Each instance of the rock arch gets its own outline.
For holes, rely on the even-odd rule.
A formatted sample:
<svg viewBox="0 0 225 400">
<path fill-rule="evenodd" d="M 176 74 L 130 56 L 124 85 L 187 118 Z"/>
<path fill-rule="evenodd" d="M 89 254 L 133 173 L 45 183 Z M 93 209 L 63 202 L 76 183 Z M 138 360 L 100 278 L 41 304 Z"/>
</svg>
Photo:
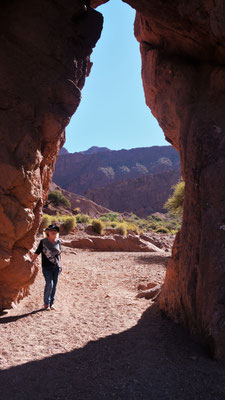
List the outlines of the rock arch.
<svg viewBox="0 0 225 400">
<path fill-rule="evenodd" d="M 161 310 L 178 322 L 184 323 L 196 337 L 209 347 L 214 357 L 223 358 L 225 354 L 225 220 L 224 214 L 225 196 L 224 168 L 225 164 L 225 119 L 224 114 L 225 92 L 225 4 L 223 0 L 192 0 L 188 2 L 181 0 L 125 0 L 137 10 L 135 25 L 135 34 L 140 43 L 142 59 L 142 75 L 146 101 L 164 131 L 166 138 L 180 153 L 183 176 L 186 182 L 184 213 L 182 229 L 176 238 L 164 285 L 158 301 Z M 0 136 L 1 140 L 0 215 L 0 264 L 1 268 L 0 287 L 0 307 L 4 308 L 23 297 L 35 276 L 35 271 L 30 268 L 28 252 L 32 245 L 40 219 L 42 204 L 45 199 L 58 151 L 64 141 L 64 129 L 80 101 L 80 91 L 91 68 L 89 57 L 93 47 L 100 36 L 102 25 L 102 15 L 81 0 L 41 0 L 33 2 L 26 0 L 3 0 L 0 5 L 1 31 L 1 71 L 0 113 L 1 117 Z M 104 1 L 93 0 L 91 5 L 95 7 Z"/>
</svg>

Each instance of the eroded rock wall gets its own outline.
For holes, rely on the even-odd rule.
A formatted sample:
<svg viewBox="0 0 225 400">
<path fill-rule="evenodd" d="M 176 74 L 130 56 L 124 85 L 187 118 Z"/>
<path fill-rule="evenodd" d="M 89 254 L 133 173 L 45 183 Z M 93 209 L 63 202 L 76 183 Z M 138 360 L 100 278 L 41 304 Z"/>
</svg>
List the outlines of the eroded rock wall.
<svg viewBox="0 0 225 400">
<path fill-rule="evenodd" d="M 142 59 L 142 75 L 147 105 L 149 106 L 163 129 L 167 139 L 180 152 L 182 173 L 186 184 L 183 223 L 182 228 L 175 241 L 172 258 L 169 263 L 164 286 L 159 299 L 159 307 L 175 321 L 184 323 L 196 337 L 207 346 L 215 357 L 222 359 L 225 355 L 225 235 L 224 227 L 225 191 L 224 175 L 225 165 L 225 118 L 224 114 L 225 90 L 225 1 L 219 1 L 144 1 L 127 0 L 127 2 L 138 10 L 135 23 L 135 34 L 140 43 Z"/>
<path fill-rule="evenodd" d="M 140 44 L 142 60 L 142 76 L 146 102 L 164 131 L 166 138 L 180 153 L 182 174 L 186 183 L 183 222 L 181 231 L 176 238 L 173 249 L 173 254 L 168 266 L 164 287 L 159 298 L 159 307 L 173 319 L 186 325 L 194 336 L 208 347 L 214 357 L 225 358 L 225 219 L 224 215 L 225 203 L 225 185 L 224 180 L 225 158 L 225 118 L 224 114 L 225 90 L 225 0 L 193 0 L 189 1 L 179 0 L 123 0 L 137 10 L 135 24 L 135 34 Z"/>
<path fill-rule="evenodd" d="M 0 46 L 1 57 L 0 62 L 0 143 L 0 270 L 0 309 L 9 308 L 13 302 L 17 302 L 25 295 L 36 274 L 36 269 L 30 265 L 29 255 L 40 220 L 42 207 L 45 200 L 58 152 L 65 139 L 65 128 L 80 102 L 82 88 L 91 68 L 90 55 L 101 33 L 102 25 L 102 17 L 100 13 L 84 6 L 84 2 L 80 0 L 33 1 L 25 0 L 5 0 L 0 2 L 0 31 L 1 35 Z"/>
</svg>

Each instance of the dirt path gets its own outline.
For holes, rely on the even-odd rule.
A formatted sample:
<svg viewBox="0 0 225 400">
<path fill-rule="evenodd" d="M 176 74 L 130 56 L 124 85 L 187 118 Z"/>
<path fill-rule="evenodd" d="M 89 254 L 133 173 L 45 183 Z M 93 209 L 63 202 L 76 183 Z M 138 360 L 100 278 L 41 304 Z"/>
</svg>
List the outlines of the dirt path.
<svg viewBox="0 0 225 400">
<path fill-rule="evenodd" d="M 32 288 L 31 295 L 22 302 L 19 306 L 0 318 L 1 351 L 0 356 L 1 371 L 0 376 L 1 400 L 70 400 L 112 400 L 150 400 L 160 399 L 165 400 L 188 399 L 225 400 L 225 363 L 212 361 L 201 348 L 193 343 L 181 328 L 161 317 L 154 303 L 149 300 L 136 299 L 138 284 L 150 282 L 161 283 L 164 277 L 167 257 L 151 253 L 95 253 L 64 248 L 64 269 L 59 281 L 56 304 L 57 310 L 49 312 L 41 310 L 44 281 L 41 272 Z"/>
</svg>

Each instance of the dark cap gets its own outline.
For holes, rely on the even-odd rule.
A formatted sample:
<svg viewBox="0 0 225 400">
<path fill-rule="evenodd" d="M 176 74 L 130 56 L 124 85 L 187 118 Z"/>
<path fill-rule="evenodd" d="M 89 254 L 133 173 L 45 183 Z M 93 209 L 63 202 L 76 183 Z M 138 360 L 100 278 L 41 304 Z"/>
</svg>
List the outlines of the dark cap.
<svg viewBox="0 0 225 400">
<path fill-rule="evenodd" d="M 53 230 L 59 232 L 59 227 L 56 225 L 52 224 L 48 226 L 48 227 L 44 230 L 47 231 Z"/>
</svg>

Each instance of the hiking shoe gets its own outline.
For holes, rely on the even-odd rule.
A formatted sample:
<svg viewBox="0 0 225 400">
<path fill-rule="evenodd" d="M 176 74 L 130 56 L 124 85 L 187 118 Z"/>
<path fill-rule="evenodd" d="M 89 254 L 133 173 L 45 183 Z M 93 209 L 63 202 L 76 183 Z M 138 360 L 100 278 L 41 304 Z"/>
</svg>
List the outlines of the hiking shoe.
<svg viewBox="0 0 225 400">
<path fill-rule="evenodd" d="M 44 305 L 44 309 L 48 311 L 50 311 L 50 305 Z"/>
<path fill-rule="evenodd" d="M 51 305 L 50 308 L 52 310 L 56 310 L 54 305 Z"/>
</svg>

